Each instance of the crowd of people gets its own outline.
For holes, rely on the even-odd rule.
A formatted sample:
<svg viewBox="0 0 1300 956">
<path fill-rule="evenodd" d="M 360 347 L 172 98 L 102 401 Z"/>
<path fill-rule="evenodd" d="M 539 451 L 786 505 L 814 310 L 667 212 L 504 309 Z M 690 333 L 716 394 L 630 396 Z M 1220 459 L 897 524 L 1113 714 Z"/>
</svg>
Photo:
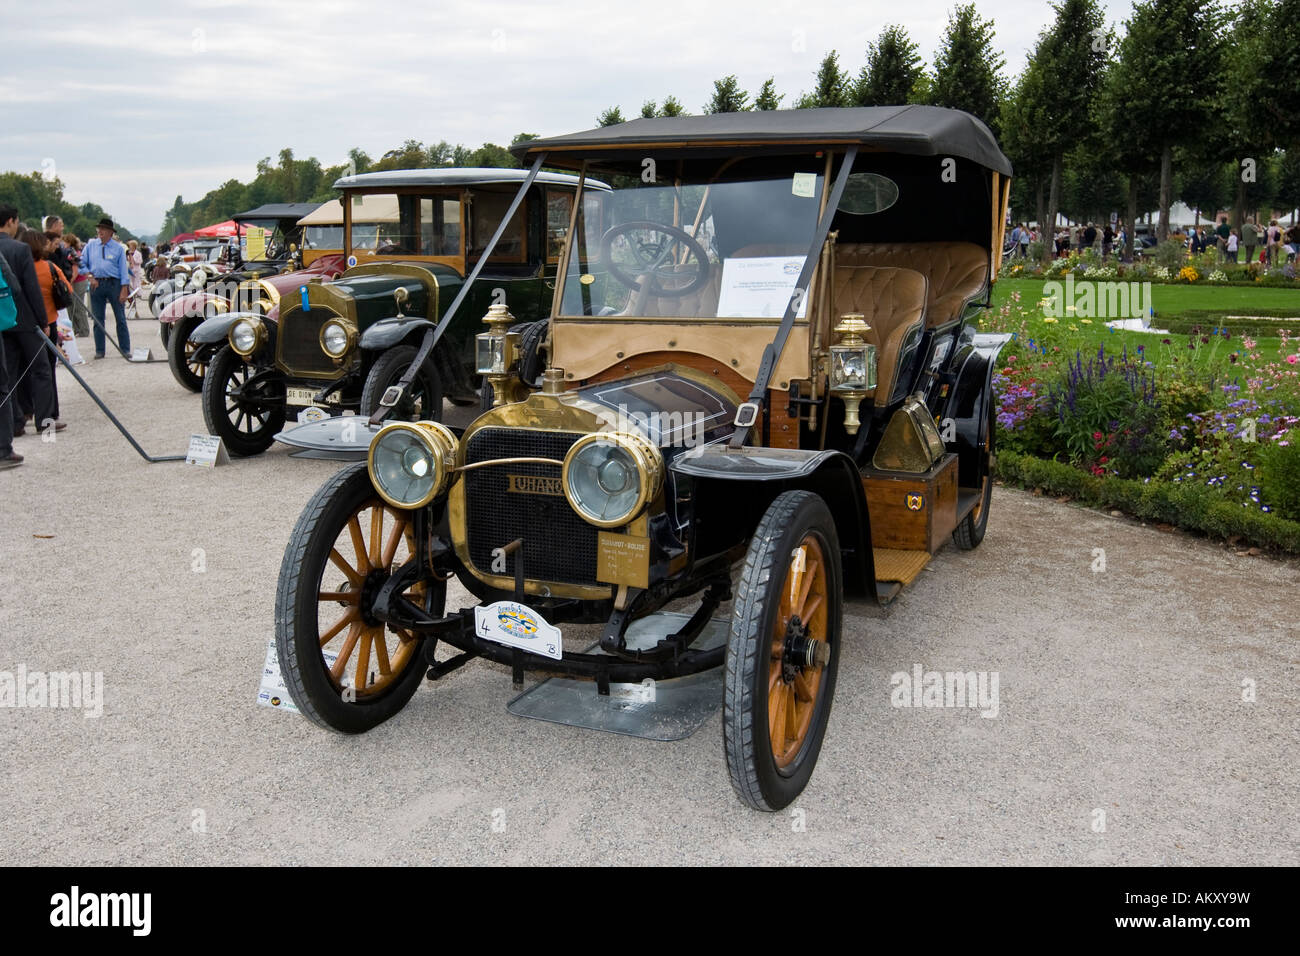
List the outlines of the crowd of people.
<svg viewBox="0 0 1300 956">
<path fill-rule="evenodd" d="M 61 419 L 55 368 L 59 349 L 72 364 L 84 364 L 75 339 L 94 333 L 95 360 L 106 357 L 105 315 L 113 310 L 119 349 L 128 353 L 131 347 L 124 306 L 144 281 L 144 263 L 149 251 L 133 239 L 124 244 L 115 238 L 116 228 L 107 216 L 96 225 L 96 236 L 83 244 L 77 236 L 66 233 L 60 216 L 45 216 L 39 230 L 20 222 L 16 207 L 0 202 L 0 452 L 0 470 L 16 467 L 25 459 L 13 449 L 13 439 L 34 432 L 61 432 L 68 426 Z"/>
<path fill-rule="evenodd" d="M 1300 222 L 1284 230 L 1274 218 L 1266 226 L 1260 226 L 1257 218 L 1247 218 L 1239 230 L 1229 226 L 1227 217 L 1223 216 L 1216 227 L 1189 228 L 1186 233 L 1174 233 L 1173 238 L 1181 238 L 1190 253 L 1197 254 L 1217 249 L 1221 263 L 1258 262 L 1268 266 L 1295 259 L 1300 250 Z M 1105 223 L 1099 228 L 1092 222 L 1063 227 L 1054 234 L 1053 241 L 1056 258 L 1062 258 L 1074 251 L 1081 255 L 1085 250 L 1096 249 L 1105 261 L 1115 252 L 1122 255 L 1127 246 L 1128 236 L 1124 220 L 1118 220 L 1116 224 Z M 1040 232 L 1026 223 L 1017 223 L 1010 231 L 1004 252 L 1013 257 L 1029 258 L 1031 244 L 1040 240 Z"/>
</svg>

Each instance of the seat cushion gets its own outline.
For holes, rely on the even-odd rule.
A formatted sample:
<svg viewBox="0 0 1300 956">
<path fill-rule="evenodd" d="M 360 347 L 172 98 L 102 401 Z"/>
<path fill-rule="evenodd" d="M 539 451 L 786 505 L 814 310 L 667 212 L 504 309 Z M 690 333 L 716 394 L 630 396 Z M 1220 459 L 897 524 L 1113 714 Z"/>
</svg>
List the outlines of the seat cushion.
<svg viewBox="0 0 1300 956">
<path fill-rule="evenodd" d="M 961 316 L 967 304 L 983 290 L 988 278 L 989 260 L 987 252 L 972 242 L 930 242 L 926 243 L 843 243 L 835 246 L 837 270 L 843 266 L 889 266 L 916 270 L 929 279 L 929 297 L 926 318 L 928 327 L 940 326 Z"/>
<path fill-rule="evenodd" d="M 874 394 L 875 405 L 885 407 L 894 389 L 902 347 L 909 334 L 924 328 L 929 287 L 927 278 L 915 270 L 904 268 L 841 264 L 838 259 L 832 283 L 833 307 L 833 322 L 845 313 L 856 312 L 862 314 L 870 328 L 864 337 L 877 347 L 877 387 Z"/>
</svg>

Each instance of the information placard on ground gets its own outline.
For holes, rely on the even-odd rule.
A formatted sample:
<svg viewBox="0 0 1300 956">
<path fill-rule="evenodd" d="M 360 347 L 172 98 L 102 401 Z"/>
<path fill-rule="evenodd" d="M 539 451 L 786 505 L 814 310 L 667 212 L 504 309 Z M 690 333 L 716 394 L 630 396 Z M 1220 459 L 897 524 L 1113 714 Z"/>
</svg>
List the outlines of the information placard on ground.
<svg viewBox="0 0 1300 956">
<path fill-rule="evenodd" d="M 229 457 L 219 436 L 191 434 L 186 459 L 186 464 L 204 467 L 213 467 L 219 464 L 229 464 Z"/>
</svg>

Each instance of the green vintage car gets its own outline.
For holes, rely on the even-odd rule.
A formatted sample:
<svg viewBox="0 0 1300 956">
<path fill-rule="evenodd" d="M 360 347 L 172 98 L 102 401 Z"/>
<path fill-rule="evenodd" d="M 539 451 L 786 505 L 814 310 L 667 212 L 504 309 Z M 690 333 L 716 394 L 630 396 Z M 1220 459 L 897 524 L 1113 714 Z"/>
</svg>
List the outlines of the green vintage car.
<svg viewBox="0 0 1300 956">
<path fill-rule="evenodd" d="M 465 283 L 468 264 L 479 259 L 527 173 L 517 169 L 452 168 L 385 171 L 344 177 L 333 185 L 343 193 L 345 273 L 333 282 L 313 277 L 285 295 L 269 313 L 231 312 L 207 320 L 190 335 L 195 346 L 219 344 L 203 383 L 204 416 L 210 433 L 221 437 L 232 456 L 250 456 L 266 450 L 289 419 L 312 407 L 322 411 L 307 416 L 374 413 L 386 392 L 410 369 L 426 331 L 436 325 Z M 578 176 L 542 172 L 510 220 L 451 325 L 447 327 L 389 417 L 410 420 L 440 420 L 444 398 L 463 405 L 478 402 L 482 381 L 475 371 L 474 337 L 480 331 L 479 318 L 493 305 L 507 306 L 534 347 L 540 343 L 539 331 L 550 310 L 562 240 L 572 220 Z M 588 202 L 597 202 L 602 187 L 586 182 Z"/>
</svg>

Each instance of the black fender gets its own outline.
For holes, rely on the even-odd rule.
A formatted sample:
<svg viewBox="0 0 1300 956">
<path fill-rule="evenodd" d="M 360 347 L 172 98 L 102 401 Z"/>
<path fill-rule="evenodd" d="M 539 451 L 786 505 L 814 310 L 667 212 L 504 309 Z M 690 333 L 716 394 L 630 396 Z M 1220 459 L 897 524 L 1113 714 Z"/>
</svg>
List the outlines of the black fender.
<svg viewBox="0 0 1300 956">
<path fill-rule="evenodd" d="M 261 323 L 266 330 L 267 338 L 264 348 L 270 347 L 273 351 L 276 339 L 277 323 L 266 316 L 247 312 L 232 312 L 215 316 L 204 321 L 191 333 L 189 340 L 198 345 L 218 344 L 226 342 L 231 326 L 238 320 L 245 319 Z"/>
<path fill-rule="evenodd" d="M 733 515 L 744 509 L 755 527 L 764 509 L 781 491 L 810 490 L 824 498 L 835 520 L 840 543 L 846 594 L 876 598 L 869 514 L 860 474 L 852 458 L 840 450 L 810 450 L 749 447 L 729 449 L 724 445 L 714 444 L 685 452 L 674 459 L 669 468 L 677 475 L 687 476 L 698 486 L 709 486 L 734 504 Z"/>
<path fill-rule="evenodd" d="M 384 350 L 399 344 L 415 331 L 434 327 L 435 323 L 425 318 L 413 317 L 394 317 L 383 319 L 373 323 L 361 333 L 359 344 L 363 350 Z"/>
<path fill-rule="evenodd" d="M 992 378 L 998 354 L 1012 338 L 1008 333 L 969 333 L 964 329 L 950 368 L 955 380 L 943 412 L 943 425 L 953 422 L 951 432 L 943 432 L 947 446 L 958 453 L 958 483 L 960 487 L 979 488 L 983 480 L 984 458 L 982 453 L 988 438 L 990 404 L 994 401 L 992 393 Z"/>
</svg>

